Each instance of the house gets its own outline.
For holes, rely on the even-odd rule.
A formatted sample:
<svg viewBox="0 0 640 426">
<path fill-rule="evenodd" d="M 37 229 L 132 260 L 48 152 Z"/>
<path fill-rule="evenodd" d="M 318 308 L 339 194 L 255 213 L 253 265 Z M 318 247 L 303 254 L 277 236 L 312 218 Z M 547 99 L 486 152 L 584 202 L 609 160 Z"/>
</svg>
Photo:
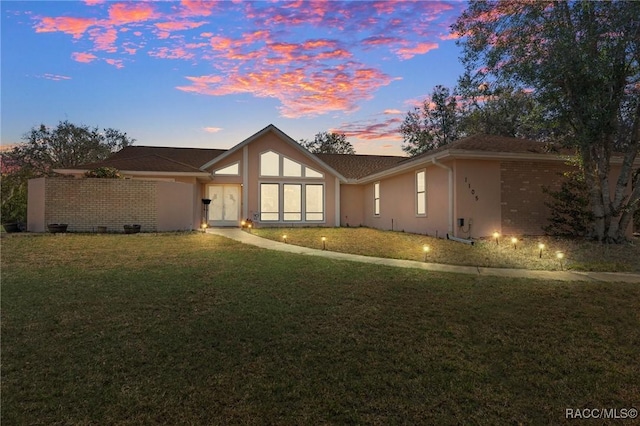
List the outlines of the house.
<svg viewBox="0 0 640 426">
<path fill-rule="evenodd" d="M 138 223 L 148 231 L 192 230 L 207 226 L 239 226 L 242 220 L 251 219 L 256 226 L 360 226 L 440 236 L 448 235 L 463 238 L 489 237 L 495 230 L 504 234 L 540 235 L 549 215 L 542 186 L 558 187 L 558 174 L 567 169 L 566 161 L 570 152 L 554 150 L 543 143 L 512 138 L 482 135 L 466 138 L 415 157 L 329 154 L 312 154 L 275 126 L 271 124 L 228 150 L 133 146 L 127 147 L 101 162 L 55 171 L 66 177 L 33 179 L 29 184 L 28 230 L 42 233 L 47 223 L 68 223 L 71 231 L 91 231 L 100 225 L 119 230 L 125 223 Z M 82 178 L 85 172 L 98 167 L 118 168 L 125 180 Z M 613 160 L 612 172 L 616 177 L 622 161 Z"/>
</svg>

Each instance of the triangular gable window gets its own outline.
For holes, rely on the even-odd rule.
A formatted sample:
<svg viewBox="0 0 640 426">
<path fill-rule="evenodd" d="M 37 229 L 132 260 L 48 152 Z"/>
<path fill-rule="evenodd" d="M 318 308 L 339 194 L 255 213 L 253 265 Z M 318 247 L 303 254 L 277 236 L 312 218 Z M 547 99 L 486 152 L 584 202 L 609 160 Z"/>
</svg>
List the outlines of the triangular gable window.
<svg viewBox="0 0 640 426">
<path fill-rule="evenodd" d="M 214 171 L 214 175 L 232 175 L 236 176 L 239 175 L 239 162 L 237 162 L 233 164 L 223 168 Z"/>
<path fill-rule="evenodd" d="M 325 175 L 296 161 L 290 159 L 273 151 L 266 151 L 260 155 L 260 176 L 269 177 L 289 177 L 312 178 L 323 178 Z"/>
<path fill-rule="evenodd" d="M 283 176 L 288 177 L 302 177 L 302 166 L 298 163 L 283 156 Z"/>
<path fill-rule="evenodd" d="M 323 178 L 324 176 L 323 174 L 312 169 L 308 167 L 305 167 L 305 177 L 310 178 Z"/>
</svg>

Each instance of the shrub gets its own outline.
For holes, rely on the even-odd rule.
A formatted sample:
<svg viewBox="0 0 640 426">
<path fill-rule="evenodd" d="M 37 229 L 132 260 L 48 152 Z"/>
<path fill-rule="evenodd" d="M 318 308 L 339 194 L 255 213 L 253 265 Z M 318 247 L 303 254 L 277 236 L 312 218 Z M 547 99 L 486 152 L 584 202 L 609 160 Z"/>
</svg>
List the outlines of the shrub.
<svg viewBox="0 0 640 426">
<path fill-rule="evenodd" d="M 590 209 L 589 205 L 587 184 L 579 171 L 570 171 L 572 172 L 560 173 L 564 178 L 559 190 L 555 191 L 546 186 L 542 188 L 543 192 L 551 197 L 550 201 L 545 202 L 545 205 L 551 209 L 551 215 L 548 219 L 549 225 L 543 227 L 543 230 L 550 235 L 573 237 L 587 237 L 591 228 L 590 225 L 593 220 L 593 214 Z"/>
<path fill-rule="evenodd" d="M 100 167 L 95 169 L 87 171 L 85 174 L 85 177 L 94 178 L 108 178 L 117 179 L 121 178 L 120 172 L 116 169 L 111 167 Z"/>
</svg>

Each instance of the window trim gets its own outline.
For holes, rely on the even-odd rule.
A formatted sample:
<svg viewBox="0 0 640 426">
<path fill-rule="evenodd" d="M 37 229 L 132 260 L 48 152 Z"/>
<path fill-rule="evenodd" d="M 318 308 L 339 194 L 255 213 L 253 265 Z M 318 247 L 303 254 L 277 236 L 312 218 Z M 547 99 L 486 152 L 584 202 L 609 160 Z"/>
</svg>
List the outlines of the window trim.
<svg viewBox="0 0 640 426">
<path fill-rule="evenodd" d="M 380 181 L 378 181 L 373 183 L 373 212 L 374 216 L 378 217 L 380 216 L 381 206 L 381 198 Z"/>
<path fill-rule="evenodd" d="M 427 217 L 427 178 L 426 169 L 415 170 L 414 182 L 415 188 L 415 195 L 414 199 L 415 205 L 415 213 L 416 217 Z M 424 187 L 423 191 L 419 192 L 418 187 L 418 177 L 420 173 L 424 173 L 424 179 L 423 183 Z M 418 209 L 419 207 L 419 199 L 421 195 L 424 199 L 424 212 L 420 213 Z"/>
</svg>

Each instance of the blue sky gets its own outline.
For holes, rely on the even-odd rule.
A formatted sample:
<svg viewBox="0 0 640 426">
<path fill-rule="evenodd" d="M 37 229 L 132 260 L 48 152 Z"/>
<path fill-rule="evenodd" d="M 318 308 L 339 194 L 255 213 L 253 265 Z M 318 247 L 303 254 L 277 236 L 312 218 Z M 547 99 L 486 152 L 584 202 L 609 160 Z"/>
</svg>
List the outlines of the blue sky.
<svg viewBox="0 0 640 426">
<path fill-rule="evenodd" d="M 117 128 L 135 139 L 138 145 L 229 148 L 271 123 L 295 139 L 311 139 L 319 131 L 345 132 L 359 154 L 401 155 L 402 140 L 398 128 L 405 114 L 426 97 L 437 83 L 452 87 L 463 70 L 458 60 L 460 52 L 448 27 L 467 5 L 461 2 L 409 1 L 304 1 L 272 2 L 208 1 L 122 2 L 93 0 L 85 1 L 1 1 L 1 105 L 2 145 L 18 143 L 24 133 L 41 122 L 52 127 L 62 120 L 93 126 Z"/>
</svg>

